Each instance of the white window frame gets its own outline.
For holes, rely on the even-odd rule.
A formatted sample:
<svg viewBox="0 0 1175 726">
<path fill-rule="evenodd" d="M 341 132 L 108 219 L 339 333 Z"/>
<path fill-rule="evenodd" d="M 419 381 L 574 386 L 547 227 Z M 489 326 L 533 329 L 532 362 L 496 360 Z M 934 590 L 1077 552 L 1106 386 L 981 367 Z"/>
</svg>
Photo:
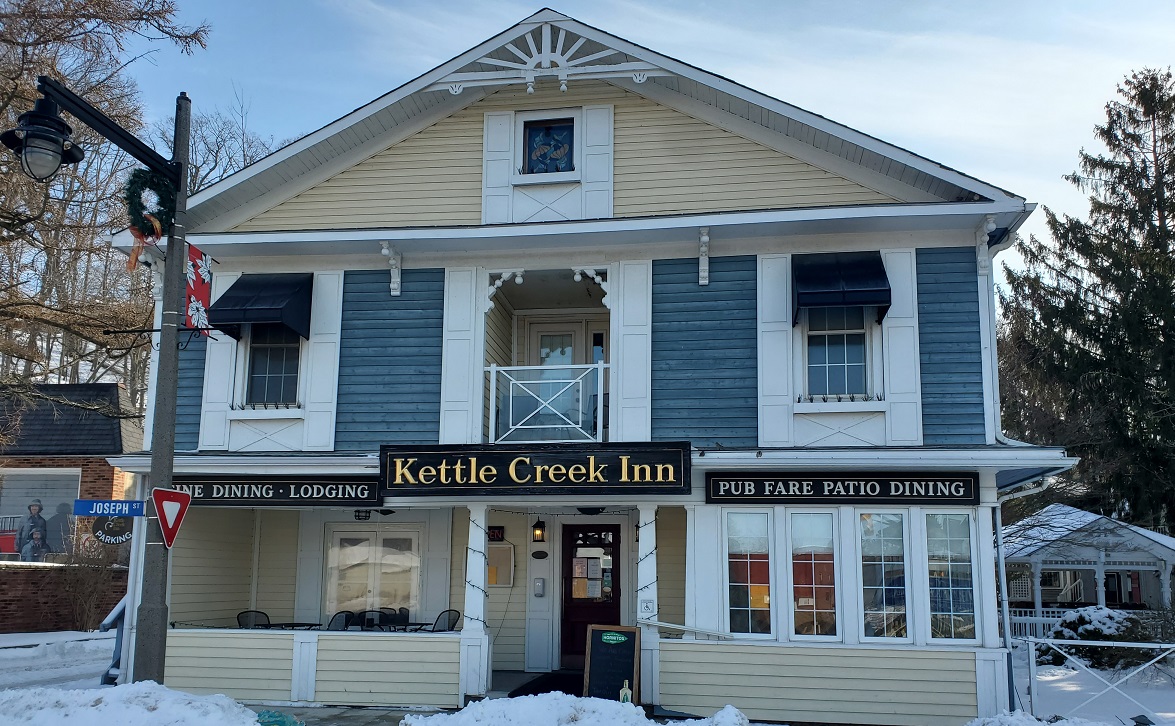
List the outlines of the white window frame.
<svg viewBox="0 0 1175 726">
<path fill-rule="evenodd" d="M 964 645 L 975 644 L 981 641 L 983 623 L 978 590 L 978 577 L 980 573 L 976 563 L 978 535 L 977 524 L 977 516 L 975 510 L 954 508 L 919 508 L 921 531 L 921 564 L 919 578 L 926 581 L 920 584 L 922 592 L 920 598 L 924 617 L 920 618 L 927 642 L 938 644 L 955 644 Z M 964 515 L 968 517 L 971 560 L 971 584 L 975 633 L 975 638 L 934 638 L 931 623 L 932 616 L 929 577 L 929 556 L 928 529 L 925 521 L 929 515 Z M 907 600 L 911 596 L 907 589 Z"/>
<path fill-rule="evenodd" d="M 248 323 L 241 326 L 241 337 L 237 342 L 236 368 L 234 372 L 234 389 L 231 406 L 227 416 L 231 420 L 277 418 L 287 419 L 304 417 L 306 388 L 307 384 L 308 347 L 306 339 L 298 334 L 299 352 L 297 391 L 297 400 L 295 404 L 272 405 L 268 407 L 260 405 L 256 408 L 246 402 L 248 398 L 249 370 L 252 354 L 252 341 L 253 323 Z"/>
<path fill-rule="evenodd" d="M 775 530 L 775 510 L 770 507 L 753 508 L 735 507 L 725 507 L 720 510 L 721 542 L 722 590 L 720 594 L 721 619 L 723 632 L 730 634 L 732 638 L 765 641 L 773 641 L 778 639 L 781 632 L 777 593 L 778 595 L 779 579 L 776 569 L 777 553 Z M 769 587 L 771 633 L 754 633 L 732 632 L 730 624 L 730 585 L 728 513 L 751 514 L 763 514 L 767 516 L 768 569 L 771 579 Z"/>
<path fill-rule="evenodd" d="M 823 404 L 844 404 L 869 406 L 882 403 L 884 388 L 883 367 L 882 326 L 877 320 L 878 310 L 877 306 L 847 306 L 863 308 L 865 343 L 865 370 L 866 391 L 864 396 L 856 395 L 856 401 L 850 401 L 848 395 L 842 393 L 840 402 L 836 400 L 836 396 L 830 394 L 826 402 L 821 395 L 812 396 L 809 392 L 808 368 L 809 348 L 809 308 L 803 308 L 796 330 L 795 345 L 801 353 L 796 357 L 797 365 L 795 378 L 801 406 L 810 406 L 817 407 Z"/>
<path fill-rule="evenodd" d="M 583 162 L 583 107 L 514 112 L 514 152 L 512 184 L 516 186 L 538 184 L 577 183 L 581 181 Z M 574 167 L 573 171 L 535 174 L 522 174 L 522 157 L 526 150 L 524 129 L 528 122 L 559 119 L 571 118 L 573 123 L 572 163 Z"/>
<path fill-rule="evenodd" d="M 915 617 L 914 603 L 921 601 L 915 599 L 911 578 L 913 569 L 917 560 L 911 546 L 911 511 L 905 508 L 873 507 L 856 507 L 853 511 L 854 523 L 854 552 L 856 579 L 856 590 L 855 599 L 858 603 L 858 612 L 857 625 L 860 643 L 871 643 L 908 644 L 914 642 L 914 634 L 920 619 Z M 861 519 L 864 514 L 895 514 L 903 516 L 904 575 L 906 631 L 906 637 L 867 636 L 865 626 L 865 606 L 863 572 L 863 531 Z"/>
<path fill-rule="evenodd" d="M 778 569 L 787 576 L 779 578 L 786 588 L 786 608 L 782 618 L 785 622 L 785 630 L 786 640 L 804 642 L 821 642 L 828 643 L 845 641 L 846 624 L 843 617 L 844 599 L 844 566 L 840 541 L 840 509 L 833 507 L 823 508 L 789 507 L 782 512 L 784 526 L 780 529 L 786 556 Z M 816 514 L 829 516 L 832 521 L 832 536 L 834 571 L 836 635 L 814 635 L 796 634 L 795 629 L 793 604 L 794 600 L 794 591 L 793 544 L 791 518 L 795 514 Z"/>
</svg>

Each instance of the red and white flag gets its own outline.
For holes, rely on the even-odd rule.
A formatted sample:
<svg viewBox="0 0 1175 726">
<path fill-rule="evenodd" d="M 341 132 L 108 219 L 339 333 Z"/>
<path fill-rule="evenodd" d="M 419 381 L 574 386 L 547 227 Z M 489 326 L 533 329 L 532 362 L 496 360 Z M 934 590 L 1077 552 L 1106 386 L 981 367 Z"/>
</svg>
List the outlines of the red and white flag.
<svg viewBox="0 0 1175 726">
<path fill-rule="evenodd" d="M 194 245 L 189 244 L 186 265 L 186 284 L 184 308 L 185 312 L 185 326 L 190 329 L 200 329 L 205 336 L 210 335 L 207 311 L 210 305 L 212 272 L 211 267 L 212 259 Z"/>
</svg>

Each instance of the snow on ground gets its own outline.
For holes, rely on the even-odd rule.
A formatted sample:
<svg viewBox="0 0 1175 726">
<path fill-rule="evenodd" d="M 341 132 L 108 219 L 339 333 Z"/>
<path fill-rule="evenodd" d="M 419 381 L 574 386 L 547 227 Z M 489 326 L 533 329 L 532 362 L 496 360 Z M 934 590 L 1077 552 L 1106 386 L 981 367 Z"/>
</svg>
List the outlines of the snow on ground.
<svg viewBox="0 0 1175 726">
<path fill-rule="evenodd" d="M 62 688 L 94 688 L 99 686 L 101 676 L 109 665 L 113 654 L 114 633 L 84 633 L 71 632 L 6 634 L 0 635 L 0 688 L 55 686 Z"/>
<path fill-rule="evenodd" d="M 25 688 L 0 691 L 0 722 L 8 726 L 93 726 L 97 724 L 114 724 L 124 726 L 257 726 L 257 717 L 254 712 L 226 696 L 196 696 L 168 689 L 153 682 L 147 681 L 101 689 L 65 690 L 58 688 Z"/>
<path fill-rule="evenodd" d="M 980 718 L 971 722 L 966 726 L 1035 726 L 1048 723 L 1052 726 L 1112 726 L 1101 722 L 1095 722 L 1079 719 L 1066 719 L 1054 722 L 1041 721 L 1022 711 L 1017 711 L 1013 713 L 1004 713 L 996 717 Z"/>
<path fill-rule="evenodd" d="M 1143 709 L 1120 694 L 1110 691 L 1078 709 L 1085 700 L 1108 687 L 1092 674 L 1074 667 L 1052 666 L 1038 666 L 1036 714 L 1043 719 L 1056 715 L 1067 717 L 1082 718 L 1111 724 L 1132 723 L 1130 717 L 1142 714 Z M 1175 724 L 1175 671 L 1169 665 L 1151 666 L 1128 680 L 1119 688 L 1155 714 Z M 1029 709 L 1027 686 L 1029 678 L 1028 649 L 1024 644 L 1017 644 L 1013 657 L 1019 707 L 1026 713 Z M 1123 672 L 1095 671 L 1108 682 L 1116 682 L 1130 671 Z"/>
<path fill-rule="evenodd" d="M 651 726 L 657 723 L 647 719 L 642 709 L 629 703 L 622 703 L 593 698 L 579 698 L 561 693 L 549 693 L 540 695 L 480 701 L 452 714 L 421 715 L 409 714 L 402 722 L 403 726 L 567 726 Z M 673 722 L 682 726 L 748 726 L 749 720 L 733 706 L 727 706 L 710 718 Z"/>
</svg>

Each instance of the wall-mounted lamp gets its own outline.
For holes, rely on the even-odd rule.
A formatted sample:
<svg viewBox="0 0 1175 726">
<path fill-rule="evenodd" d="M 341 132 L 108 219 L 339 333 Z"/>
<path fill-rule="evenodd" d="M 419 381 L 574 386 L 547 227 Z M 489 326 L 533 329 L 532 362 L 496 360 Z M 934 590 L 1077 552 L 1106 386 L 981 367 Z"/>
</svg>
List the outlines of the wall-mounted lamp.
<svg viewBox="0 0 1175 726">
<path fill-rule="evenodd" d="M 354 512 L 354 519 L 357 521 L 369 521 L 371 518 L 372 510 L 366 509 L 355 509 Z"/>
<path fill-rule="evenodd" d="M 532 541 L 537 543 L 542 542 L 546 542 L 546 526 L 544 521 L 540 519 L 534 523 L 532 531 Z"/>
</svg>

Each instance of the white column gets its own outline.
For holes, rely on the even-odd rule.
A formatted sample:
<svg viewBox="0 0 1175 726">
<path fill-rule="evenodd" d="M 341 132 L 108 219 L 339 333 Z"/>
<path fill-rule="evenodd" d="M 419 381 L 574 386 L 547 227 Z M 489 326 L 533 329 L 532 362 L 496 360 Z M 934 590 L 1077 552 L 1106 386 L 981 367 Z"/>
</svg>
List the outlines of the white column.
<svg viewBox="0 0 1175 726">
<path fill-rule="evenodd" d="M 656 505 L 638 505 L 638 531 L 637 591 L 636 595 L 638 620 L 659 620 L 657 573 Z M 657 703 L 658 697 L 659 633 L 656 627 L 642 625 L 641 640 L 641 664 L 640 695 L 643 703 Z"/>
<path fill-rule="evenodd" d="M 1034 613 L 1034 617 L 1038 618 L 1042 617 L 1042 593 L 1041 580 L 1042 574 L 1040 562 L 1031 562 L 1031 575 L 1033 583 Z"/>
<path fill-rule="evenodd" d="M 1172 607 L 1172 568 L 1171 564 L 1165 561 L 1161 561 L 1160 579 L 1161 597 L 1161 603 L 1163 608 L 1167 609 Z"/>
<path fill-rule="evenodd" d="M 1102 608 L 1106 607 L 1106 595 L 1105 588 L 1106 576 L 1104 564 L 1099 562 L 1094 569 L 1094 573 L 1095 587 L 1097 595 L 1097 605 Z M 1104 551 L 1101 556 L 1104 560 Z"/>
<path fill-rule="evenodd" d="M 490 672 L 490 652 L 491 646 L 485 625 L 487 574 L 487 532 L 486 528 L 487 504 L 468 504 L 470 514 L 468 544 L 466 556 L 466 582 L 461 634 L 461 671 L 460 676 L 461 692 L 467 697 L 479 697 L 486 695 Z"/>
</svg>

